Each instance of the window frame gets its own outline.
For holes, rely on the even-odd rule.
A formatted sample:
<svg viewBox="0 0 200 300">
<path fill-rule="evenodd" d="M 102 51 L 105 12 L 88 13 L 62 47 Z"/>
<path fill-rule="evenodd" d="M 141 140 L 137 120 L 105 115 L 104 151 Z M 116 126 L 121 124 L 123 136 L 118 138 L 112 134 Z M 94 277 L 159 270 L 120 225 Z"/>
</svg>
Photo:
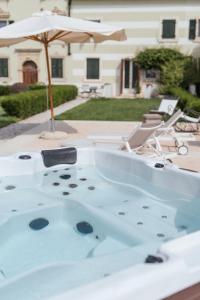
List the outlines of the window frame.
<svg viewBox="0 0 200 300">
<path fill-rule="evenodd" d="M 90 82 L 97 82 L 101 81 L 101 61 L 100 57 L 94 56 L 89 56 L 85 58 L 85 74 L 84 78 L 85 76 L 85 81 Z M 87 62 L 88 59 L 98 59 L 99 61 L 99 78 L 97 79 L 87 78 L 87 65 L 88 67 Z"/>
<path fill-rule="evenodd" d="M 155 69 L 151 68 L 153 69 L 144 70 L 144 80 L 157 81 L 159 79 L 160 75 L 160 73 L 158 69 Z M 154 77 L 148 76 L 147 77 L 147 72 L 148 72 L 152 73 L 151 72 L 155 74 L 155 75 Z"/>
<path fill-rule="evenodd" d="M 189 41 L 195 43 L 199 43 L 200 41 L 200 17 L 196 17 L 198 18 L 190 18 L 189 21 L 189 27 L 190 25 L 190 21 L 192 20 L 196 20 L 195 36 L 195 38 L 193 39 L 189 39 L 189 36 L 188 39 Z M 190 30 L 190 27 L 189 28 Z"/>
<path fill-rule="evenodd" d="M 199 41 L 200 39 L 200 18 L 196 18 L 196 26 L 195 39 L 193 39 Z"/>
<path fill-rule="evenodd" d="M 0 76 L 1 79 L 8 79 L 9 77 L 9 57 L 0 57 L 0 61 L 1 59 L 6 60 L 7 60 L 7 76 Z"/>
<path fill-rule="evenodd" d="M 190 18 L 188 21 L 188 40 L 194 42 L 196 40 L 197 34 L 197 26 L 198 28 L 197 24 L 198 20 L 197 18 Z M 191 38 L 191 22 L 194 21 L 195 21 L 194 34 L 194 39 L 193 36 Z"/>
<path fill-rule="evenodd" d="M 159 42 L 163 43 L 161 42 L 172 43 L 176 43 L 178 40 L 178 17 L 174 16 L 173 17 L 171 16 L 167 17 L 168 16 L 164 17 L 163 19 L 163 16 L 160 20 L 160 25 Z M 164 21 L 167 20 L 175 21 L 175 37 L 173 38 L 163 38 L 163 21 Z"/>
<path fill-rule="evenodd" d="M 52 56 L 51 59 L 51 79 L 54 80 L 63 80 L 64 78 L 64 57 L 62 57 Z M 54 77 L 53 74 L 53 65 L 52 61 L 53 59 L 57 59 L 62 60 L 62 77 L 56 77 L 58 76 Z"/>
</svg>

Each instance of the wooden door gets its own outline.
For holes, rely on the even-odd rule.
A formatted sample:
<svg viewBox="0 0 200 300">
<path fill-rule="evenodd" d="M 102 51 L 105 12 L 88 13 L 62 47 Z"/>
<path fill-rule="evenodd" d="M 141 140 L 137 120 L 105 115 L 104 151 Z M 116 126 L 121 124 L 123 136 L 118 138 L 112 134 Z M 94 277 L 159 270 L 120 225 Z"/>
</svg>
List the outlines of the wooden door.
<svg viewBox="0 0 200 300">
<path fill-rule="evenodd" d="M 38 82 L 38 74 L 37 65 L 32 61 L 26 61 L 23 65 L 23 82 L 26 84 L 34 84 Z"/>
</svg>

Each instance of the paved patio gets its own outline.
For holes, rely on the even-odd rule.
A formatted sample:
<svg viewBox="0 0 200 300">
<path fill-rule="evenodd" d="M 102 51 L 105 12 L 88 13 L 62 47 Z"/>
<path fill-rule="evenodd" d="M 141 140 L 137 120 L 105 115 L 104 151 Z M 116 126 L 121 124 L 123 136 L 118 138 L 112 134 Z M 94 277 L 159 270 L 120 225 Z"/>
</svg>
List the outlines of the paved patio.
<svg viewBox="0 0 200 300">
<path fill-rule="evenodd" d="M 6 155 L 13 154 L 17 152 L 36 151 L 44 149 L 48 149 L 57 148 L 64 144 L 68 144 L 71 145 L 78 140 L 82 140 L 83 144 L 89 135 L 109 135 L 128 136 L 139 122 L 90 121 L 56 121 L 56 130 L 67 132 L 67 136 L 66 139 L 52 140 L 47 140 L 39 138 L 42 132 L 49 130 L 50 125 L 48 120 L 50 113 L 48 111 L 22 121 L 16 124 L 7 126 L 7 127 L 0 129 L 0 155 Z M 177 155 L 172 157 L 172 161 L 180 167 L 200 172 L 200 135 L 199 134 L 195 135 L 196 142 L 188 142 L 189 148 L 189 153 L 185 156 Z M 62 105 L 55 109 L 55 116 L 63 112 L 88 101 L 87 99 L 77 99 Z M 167 152 L 175 153 L 175 150 L 173 142 L 167 141 L 164 146 Z M 104 143 L 104 147 L 111 147 L 112 143 Z"/>
<path fill-rule="evenodd" d="M 50 115 L 50 110 L 46 111 L 28 118 L 17 123 L 11 124 L 5 127 L 0 129 L 0 141 L 10 139 L 25 132 L 29 131 L 43 123 L 48 122 Z M 86 99 L 78 98 L 77 99 L 65 103 L 55 108 L 54 107 L 54 112 L 55 116 L 56 116 L 62 113 L 88 101 L 90 99 Z M 47 129 L 49 129 L 48 126 Z"/>
<path fill-rule="evenodd" d="M 138 125 L 138 122 L 119 122 L 97 121 L 57 121 L 56 126 L 57 130 L 64 131 L 68 133 L 68 134 L 66 139 L 52 140 L 47 140 L 39 138 L 41 132 L 45 131 L 49 129 L 49 122 L 45 122 L 39 125 L 34 126 L 29 130 L 25 131 L 21 134 L 9 139 L 0 139 L 0 155 L 4 155 L 13 154 L 17 152 L 35 151 L 44 149 L 48 149 L 57 148 L 64 144 L 68 144 L 71 145 L 78 140 L 84 141 L 88 135 L 115 135 L 126 136 L 130 134 L 134 128 L 134 127 Z M 196 137 L 197 142 L 189 142 L 189 154 L 185 156 L 176 155 L 172 157 L 172 161 L 180 167 L 194 170 L 200 172 L 200 137 L 198 134 Z M 167 142 L 167 146 L 165 145 L 166 150 L 174 154 L 175 149 L 173 143 Z M 104 143 L 104 147 L 110 147 L 113 145 L 109 143 Z"/>
</svg>

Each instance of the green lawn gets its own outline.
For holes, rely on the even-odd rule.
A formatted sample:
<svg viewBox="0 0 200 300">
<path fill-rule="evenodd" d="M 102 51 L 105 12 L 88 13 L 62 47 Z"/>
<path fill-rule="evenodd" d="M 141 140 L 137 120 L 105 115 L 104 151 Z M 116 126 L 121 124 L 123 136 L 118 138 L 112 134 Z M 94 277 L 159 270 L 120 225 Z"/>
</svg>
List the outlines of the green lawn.
<svg viewBox="0 0 200 300">
<path fill-rule="evenodd" d="M 151 109 L 158 108 L 160 101 L 159 99 L 92 99 L 86 103 L 72 109 L 56 117 L 57 120 L 98 120 L 121 121 L 141 121 L 143 114 L 148 112 Z"/>
</svg>

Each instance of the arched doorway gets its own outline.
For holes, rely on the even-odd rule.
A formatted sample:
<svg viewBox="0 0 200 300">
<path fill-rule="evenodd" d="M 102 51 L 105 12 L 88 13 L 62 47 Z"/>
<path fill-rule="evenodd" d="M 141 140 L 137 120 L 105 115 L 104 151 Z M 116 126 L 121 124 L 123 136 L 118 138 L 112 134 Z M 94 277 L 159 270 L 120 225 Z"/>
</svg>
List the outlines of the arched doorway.
<svg viewBox="0 0 200 300">
<path fill-rule="evenodd" d="M 32 61 L 26 61 L 25 63 L 24 61 L 23 68 L 23 82 L 26 84 L 34 84 L 38 82 L 38 74 L 37 65 Z"/>
</svg>

